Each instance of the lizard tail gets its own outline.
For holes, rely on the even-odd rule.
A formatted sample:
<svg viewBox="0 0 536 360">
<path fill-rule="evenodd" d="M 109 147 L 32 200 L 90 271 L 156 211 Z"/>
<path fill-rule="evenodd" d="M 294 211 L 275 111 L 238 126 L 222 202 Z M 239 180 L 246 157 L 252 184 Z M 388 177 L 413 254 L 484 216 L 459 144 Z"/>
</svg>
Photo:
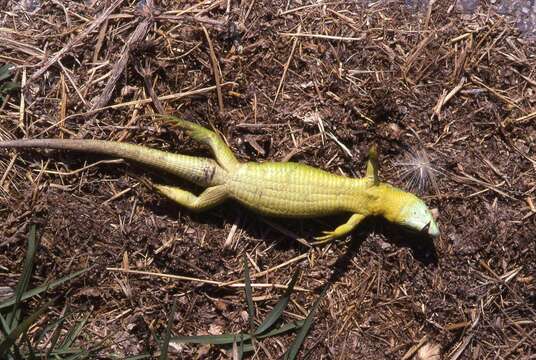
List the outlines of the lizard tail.
<svg viewBox="0 0 536 360">
<path fill-rule="evenodd" d="M 26 140 L 20 140 L 0 141 L 0 148 L 39 148 L 68 150 L 101 154 L 133 161 L 156 169 L 161 170 L 202 186 L 212 186 L 221 184 L 224 178 L 223 174 L 224 170 L 212 159 L 171 153 L 139 145 L 118 142 L 99 140 L 42 139 L 30 139 Z"/>
</svg>

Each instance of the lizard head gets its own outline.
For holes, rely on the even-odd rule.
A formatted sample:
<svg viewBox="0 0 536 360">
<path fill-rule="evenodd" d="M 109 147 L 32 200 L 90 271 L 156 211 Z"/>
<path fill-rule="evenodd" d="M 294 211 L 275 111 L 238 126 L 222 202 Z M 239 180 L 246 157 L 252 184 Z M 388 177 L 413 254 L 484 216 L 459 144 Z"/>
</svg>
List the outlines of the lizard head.
<svg viewBox="0 0 536 360">
<path fill-rule="evenodd" d="M 423 200 L 410 193 L 382 183 L 379 187 L 383 196 L 379 198 L 382 204 L 380 212 L 383 217 L 392 222 L 416 232 L 425 233 L 430 236 L 435 237 L 439 236 L 439 228 L 430 210 Z"/>
<path fill-rule="evenodd" d="M 396 222 L 415 231 L 424 232 L 433 237 L 439 236 L 439 229 L 431 211 L 421 199 L 408 193 L 412 199 L 408 200 L 406 204 L 401 206 L 397 221 Z"/>
<path fill-rule="evenodd" d="M 380 215 L 392 222 L 403 226 L 417 232 L 423 233 L 436 238 L 439 234 L 439 228 L 430 210 L 424 202 L 418 197 L 410 193 L 384 183 L 380 183 L 378 176 L 378 158 L 376 146 L 372 146 L 369 151 L 369 158 L 367 164 L 367 170 L 366 177 L 371 184 L 369 192 L 371 196 L 373 213 Z"/>
</svg>

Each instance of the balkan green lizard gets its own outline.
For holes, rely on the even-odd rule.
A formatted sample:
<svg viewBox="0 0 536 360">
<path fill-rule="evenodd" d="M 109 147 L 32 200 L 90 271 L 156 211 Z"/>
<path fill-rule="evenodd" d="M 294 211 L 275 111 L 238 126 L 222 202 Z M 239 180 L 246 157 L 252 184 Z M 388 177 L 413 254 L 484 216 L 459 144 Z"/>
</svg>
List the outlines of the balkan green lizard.
<svg viewBox="0 0 536 360">
<path fill-rule="evenodd" d="M 209 146 L 216 160 L 166 152 L 134 144 L 97 140 L 37 139 L 5 141 L 0 142 L 0 148 L 42 148 L 61 149 L 97 153 L 130 160 L 183 178 L 206 189 L 199 196 L 174 186 L 153 184 L 157 191 L 180 205 L 195 211 L 201 211 L 219 204 L 226 199 L 231 198 L 262 214 L 279 217 L 306 218 L 342 213 L 352 214 L 347 222 L 315 239 L 323 243 L 349 233 L 367 216 L 381 216 L 391 222 L 434 237 L 439 235 L 439 228 L 426 204 L 415 195 L 378 180 L 377 152 L 374 146 L 370 149 L 365 178 L 356 179 L 337 175 L 300 163 L 286 162 L 240 163 L 218 134 L 199 125 L 173 117 L 164 117 L 173 122 L 195 140 Z"/>
</svg>

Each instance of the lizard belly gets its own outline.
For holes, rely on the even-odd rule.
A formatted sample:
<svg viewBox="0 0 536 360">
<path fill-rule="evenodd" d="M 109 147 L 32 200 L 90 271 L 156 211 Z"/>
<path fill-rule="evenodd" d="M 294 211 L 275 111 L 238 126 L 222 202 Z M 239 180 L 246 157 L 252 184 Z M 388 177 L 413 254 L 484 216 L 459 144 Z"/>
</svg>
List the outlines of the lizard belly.
<svg viewBox="0 0 536 360">
<path fill-rule="evenodd" d="M 227 184 L 230 192 L 230 196 L 252 209 L 261 213 L 273 216 L 290 217 L 310 217 L 326 215 L 347 211 L 352 208 L 352 189 L 347 178 L 339 176 L 305 165 L 297 163 L 245 163 L 239 168 Z"/>
</svg>

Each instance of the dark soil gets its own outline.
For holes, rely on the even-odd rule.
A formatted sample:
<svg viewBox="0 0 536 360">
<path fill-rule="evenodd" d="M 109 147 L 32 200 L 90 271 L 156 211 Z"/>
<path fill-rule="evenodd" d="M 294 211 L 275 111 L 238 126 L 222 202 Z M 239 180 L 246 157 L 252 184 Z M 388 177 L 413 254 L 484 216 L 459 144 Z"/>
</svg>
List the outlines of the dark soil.
<svg viewBox="0 0 536 360">
<path fill-rule="evenodd" d="M 14 65 L 12 81 L 25 81 L 26 87 L 0 96 L 0 138 L 90 138 L 126 141 L 204 157 L 210 153 L 178 130 L 147 116 L 161 111 L 219 129 L 241 161 L 293 160 L 351 176 L 363 176 L 368 147 L 375 142 L 380 147 L 381 179 L 419 194 L 437 211 L 442 236 L 434 241 L 416 238 L 384 222 L 371 219 L 346 240 L 310 249 L 294 238 L 308 240 L 345 220 L 341 217 L 311 220 L 264 219 L 231 202 L 204 213 L 193 214 L 148 190 L 143 180 L 164 181 L 166 176 L 122 161 L 83 168 L 106 158 L 78 153 L 0 150 L 0 286 L 14 289 L 22 268 L 29 224 L 38 224 L 40 240 L 31 286 L 36 286 L 89 266 L 96 266 L 80 279 L 45 294 L 58 300 L 46 317 L 52 320 L 66 306 L 90 319 L 78 341 L 81 347 L 106 338 L 109 345 L 100 357 L 160 353 L 152 334 L 163 334 L 173 299 L 178 302 L 172 329 L 174 335 L 216 334 L 248 329 L 243 289 L 108 270 L 121 268 L 225 282 L 241 278 L 243 254 L 249 256 L 252 274 L 273 267 L 306 253 L 307 257 L 253 280 L 257 283 L 286 284 L 296 269 L 302 271 L 293 297 L 285 320 L 303 319 L 322 288 L 329 287 L 300 355 L 310 352 L 312 359 L 530 359 L 536 357 L 536 208 L 536 46 L 527 16 L 536 16 L 535 6 L 498 12 L 494 2 L 416 1 L 349 1 L 331 2 L 211 1 L 198 2 L 159 1 L 154 10 L 146 3 L 123 2 L 105 18 L 103 14 L 113 1 L 57 2 L 0 1 L 0 62 Z M 228 358 L 217 348 L 173 344 L 171 358 Z M 294 339 L 291 335 L 264 340 L 256 359 L 278 359 Z M 273 306 L 282 289 L 255 288 L 257 318 L 262 318 Z M 218 67 L 222 104 L 215 89 L 154 101 L 154 97 L 208 88 L 216 83 L 206 27 Z M 123 66 L 117 65 L 125 52 L 130 54 Z M 64 54 L 44 69 L 57 52 Z M 26 309 L 35 308 L 40 301 L 32 300 Z M 151 68 L 144 80 L 142 68 Z M 143 35 L 135 41 L 135 28 Z"/>
</svg>

